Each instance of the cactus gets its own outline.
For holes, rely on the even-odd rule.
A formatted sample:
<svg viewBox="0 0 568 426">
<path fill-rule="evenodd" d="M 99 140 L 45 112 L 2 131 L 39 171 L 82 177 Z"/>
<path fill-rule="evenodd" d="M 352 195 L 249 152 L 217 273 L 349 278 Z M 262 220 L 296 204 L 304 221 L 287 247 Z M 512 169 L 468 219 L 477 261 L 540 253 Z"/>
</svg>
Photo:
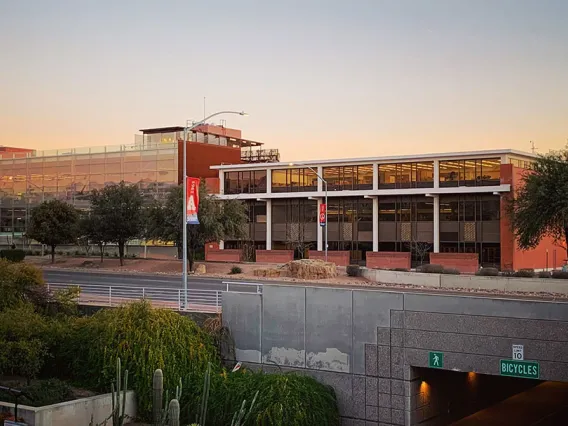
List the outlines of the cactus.
<svg viewBox="0 0 568 426">
<path fill-rule="evenodd" d="M 234 414 L 232 421 L 231 426 L 240 426 L 245 424 L 251 414 L 252 410 L 254 406 L 259 393 L 257 390 L 248 410 L 245 410 L 246 400 L 243 400 L 240 410 Z"/>
<path fill-rule="evenodd" d="M 204 381 L 203 392 L 201 402 L 201 407 L 199 419 L 198 423 L 203 426 L 205 425 L 206 421 L 207 407 L 209 395 L 210 387 L 211 363 L 208 363 L 208 367 L 206 373 L 204 377 Z"/>
<path fill-rule="evenodd" d="M 169 426 L 180 426 L 180 407 L 178 399 L 172 399 L 169 404 L 168 412 L 169 422 Z"/>
<path fill-rule="evenodd" d="M 161 425 L 163 416 L 162 410 L 163 402 L 163 373 L 161 369 L 156 369 L 153 376 L 153 421 L 154 425 Z"/>
<path fill-rule="evenodd" d="M 116 383 L 116 390 L 114 382 L 111 384 L 112 408 L 111 416 L 113 426 L 123 426 L 124 422 L 126 418 L 125 413 L 126 398 L 128 379 L 128 370 L 125 370 L 124 375 L 124 379 L 121 378 L 121 361 L 119 357 L 117 360 Z"/>
</svg>

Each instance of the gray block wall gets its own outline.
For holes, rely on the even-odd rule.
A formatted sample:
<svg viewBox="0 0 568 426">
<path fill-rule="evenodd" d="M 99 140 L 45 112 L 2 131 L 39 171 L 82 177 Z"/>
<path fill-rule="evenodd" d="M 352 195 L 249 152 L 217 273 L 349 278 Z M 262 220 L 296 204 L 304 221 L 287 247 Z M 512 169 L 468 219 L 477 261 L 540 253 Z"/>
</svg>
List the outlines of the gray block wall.
<svg viewBox="0 0 568 426">
<path fill-rule="evenodd" d="M 568 381 L 568 303 L 499 299 L 480 297 L 435 295 L 387 291 L 265 285 L 262 294 L 223 293 L 223 321 L 230 329 L 235 340 L 237 360 L 251 363 L 277 364 L 283 367 L 304 372 L 335 388 L 344 425 L 384 425 L 445 424 L 451 411 L 452 394 L 443 383 L 456 379 L 454 386 L 462 386 L 468 392 L 468 381 L 450 375 L 444 379 L 422 368 L 428 367 L 428 351 L 444 352 L 444 370 L 499 375 L 499 359 L 511 358 L 511 344 L 524 344 L 525 358 L 540 362 L 541 379 Z M 511 392 L 526 385 L 526 381 L 511 385 Z"/>
</svg>

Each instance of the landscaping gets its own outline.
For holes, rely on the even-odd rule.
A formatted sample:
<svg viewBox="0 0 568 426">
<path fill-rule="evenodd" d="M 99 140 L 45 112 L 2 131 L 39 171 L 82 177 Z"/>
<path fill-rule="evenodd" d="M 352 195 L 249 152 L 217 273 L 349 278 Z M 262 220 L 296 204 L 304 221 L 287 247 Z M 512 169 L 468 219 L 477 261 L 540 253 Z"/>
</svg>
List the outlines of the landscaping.
<svg viewBox="0 0 568 426">
<path fill-rule="evenodd" d="M 48 293 L 39 270 L 31 265 L 0 260 L 0 327 L 0 385 L 24 391 L 25 395 L 19 398 L 19 413 L 32 412 L 26 407 L 41 407 L 81 398 L 82 410 L 95 410 L 89 397 L 105 396 L 107 425 L 127 424 L 134 421 L 151 422 L 155 408 L 155 370 L 160 369 L 162 376 L 163 392 L 159 400 L 161 413 L 168 413 L 179 404 L 180 423 L 168 420 L 159 424 L 190 424 L 200 419 L 202 425 L 231 425 L 234 418 L 241 425 L 339 425 L 339 416 L 335 394 L 331 388 L 309 377 L 292 373 L 267 374 L 261 371 L 251 371 L 244 367 L 233 369 L 234 361 L 230 355 L 231 338 L 217 317 L 207 322 L 205 329 L 200 328 L 189 318 L 170 310 L 152 308 L 148 302 L 140 301 L 112 309 L 104 309 L 91 316 L 81 316 L 74 301 L 78 291 L 70 290 L 54 294 Z M 122 389 L 134 390 L 137 403 L 137 418 L 122 413 L 129 397 Z M 0 393 L 3 409 L 14 400 L 10 393 Z"/>
</svg>

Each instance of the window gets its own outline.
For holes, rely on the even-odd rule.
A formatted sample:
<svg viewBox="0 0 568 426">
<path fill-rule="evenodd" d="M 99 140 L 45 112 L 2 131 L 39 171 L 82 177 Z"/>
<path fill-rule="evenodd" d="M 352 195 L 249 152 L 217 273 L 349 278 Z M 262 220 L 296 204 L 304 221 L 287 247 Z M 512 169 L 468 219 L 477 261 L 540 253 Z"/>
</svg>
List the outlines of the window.
<svg viewBox="0 0 568 426">
<path fill-rule="evenodd" d="M 224 190 L 225 194 L 257 193 L 261 193 L 266 192 L 266 178 L 267 174 L 266 170 L 260 170 L 256 171 L 250 171 L 228 172 L 224 173 Z"/>
<path fill-rule="evenodd" d="M 305 192 L 316 191 L 318 179 L 316 174 L 311 170 L 307 168 L 298 168 L 294 169 L 281 169 L 272 171 L 272 192 Z"/>
<path fill-rule="evenodd" d="M 379 189 L 410 188 L 424 188 L 433 187 L 433 162 L 423 162 L 419 163 L 411 163 L 379 164 Z"/>
<path fill-rule="evenodd" d="M 373 181 L 373 165 L 359 165 L 357 166 L 349 166 L 327 167 L 323 168 L 323 178 L 328 182 L 328 190 L 332 191 L 345 190 L 365 190 L 372 189 Z"/>
<path fill-rule="evenodd" d="M 491 159 L 458 160 L 446 161 L 441 161 L 439 165 L 440 185 L 442 187 L 473 186 L 488 186 L 500 184 L 500 167 L 501 163 L 499 158 Z"/>
</svg>

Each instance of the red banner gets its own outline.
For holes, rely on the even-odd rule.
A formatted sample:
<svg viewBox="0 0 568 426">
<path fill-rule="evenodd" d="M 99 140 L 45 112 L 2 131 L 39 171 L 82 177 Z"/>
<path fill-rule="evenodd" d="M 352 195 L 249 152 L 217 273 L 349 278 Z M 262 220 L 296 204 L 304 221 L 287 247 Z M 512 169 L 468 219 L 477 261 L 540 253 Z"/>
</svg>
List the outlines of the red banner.
<svg viewBox="0 0 568 426">
<path fill-rule="evenodd" d="M 322 203 L 321 205 L 320 203 L 319 220 L 320 226 L 326 226 L 326 204 Z"/>
<path fill-rule="evenodd" d="M 199 194 L 200 178 L 186 177 L 186 223 L 191 225 L 195 225 L 199 224 L 198 216 L 199 198 Z"/>
</svg>

